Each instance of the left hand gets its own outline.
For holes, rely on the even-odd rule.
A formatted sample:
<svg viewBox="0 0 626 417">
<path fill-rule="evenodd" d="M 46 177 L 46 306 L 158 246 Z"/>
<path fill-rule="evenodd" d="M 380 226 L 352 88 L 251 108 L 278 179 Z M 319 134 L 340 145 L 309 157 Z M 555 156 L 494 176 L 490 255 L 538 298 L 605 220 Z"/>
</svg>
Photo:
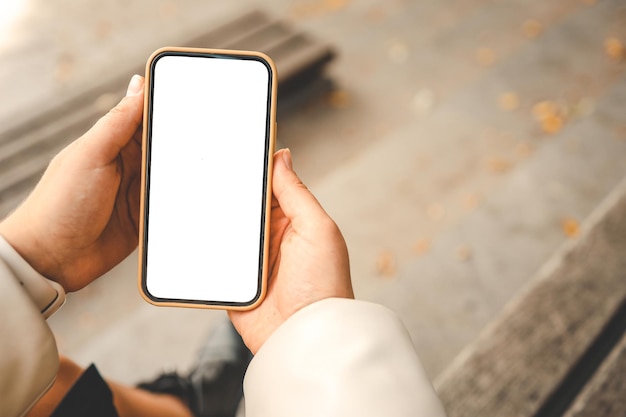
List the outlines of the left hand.
<svg viewBox="0 0 626 417">
<path fill-rule="evenodd" d="M 53 159 L 34 191 L 19 208 L 0 224 L 0 233 L 34 269 L 46 277 L 56 281 L 68 291 L 75 291 L 85 286 L 115 266 L 131 253 L 137 246 L 140 190 L 141 142 L 141 125 L 143 106 L 143 78 L 135 75 L 129 85 L 126 97 L 86 133 L 68 146 Z"/>
</svg>

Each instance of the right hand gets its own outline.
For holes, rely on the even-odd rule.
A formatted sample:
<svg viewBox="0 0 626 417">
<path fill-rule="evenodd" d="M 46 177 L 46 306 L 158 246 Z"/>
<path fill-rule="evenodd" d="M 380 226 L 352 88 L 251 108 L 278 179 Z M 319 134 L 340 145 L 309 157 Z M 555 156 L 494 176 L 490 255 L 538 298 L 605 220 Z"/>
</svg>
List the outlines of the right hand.
<svg viewBox="0 0 626 417">
<path fill-rule="evenodd" d="M 285 321 L 292 315 L 304 307 L 321 300 L 333 297 L 354 298 L 351 282 L 347 246 L 337 226 L 324 210 L 316 199 L 296 175 L 292 168 L 291 155 L 287 148 L 274 154 L 273 191 L 274 196 L 271 210 L 268 286 L 266 297 L 258 307 L 249 311 L 229 311 L 230 318 L 250 350 L 255 354 L 269 336 Z"/>
</svg>

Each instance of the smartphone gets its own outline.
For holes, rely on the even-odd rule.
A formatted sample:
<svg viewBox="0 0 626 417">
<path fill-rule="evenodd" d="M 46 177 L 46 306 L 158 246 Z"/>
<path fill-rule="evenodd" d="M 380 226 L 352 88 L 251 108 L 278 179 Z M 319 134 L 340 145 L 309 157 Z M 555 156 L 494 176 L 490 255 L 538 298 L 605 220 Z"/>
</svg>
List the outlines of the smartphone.
<svg viewBox="0 0 626 417">
<path fill-rule="evenodd" d="M 269 57 L 259 52 L 180 48 L 162 48 L 153 53 L 147 62 L 143 132 L 139 253 L 139 285 L 141 293 L 147 301 L 156 305 L 197 307 L 242 310 L 255 308 L 262 300 L 266 291 L 271 188 L 272 162 L 275 143 L 277 82 L 275 65 Z"/>
</svg>

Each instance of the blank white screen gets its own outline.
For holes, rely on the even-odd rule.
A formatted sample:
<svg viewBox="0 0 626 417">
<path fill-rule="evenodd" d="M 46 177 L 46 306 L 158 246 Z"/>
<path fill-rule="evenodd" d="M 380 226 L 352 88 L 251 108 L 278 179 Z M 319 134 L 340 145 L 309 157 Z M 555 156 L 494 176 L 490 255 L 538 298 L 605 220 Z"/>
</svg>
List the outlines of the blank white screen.
<svg viewBox="0 0 626 417">
<path fill-rule="evenodd" d="M 147 209 L 147 231 L 146 288 L 154 298 L 246 303 L 254 299 L 258 292 L 265 161 L 267 127 L 269 71 L 263 63 L 253 60 L 168 55 L 159 58 L 154 67 L 153 76 L 152 128 Z"/>
</svg>

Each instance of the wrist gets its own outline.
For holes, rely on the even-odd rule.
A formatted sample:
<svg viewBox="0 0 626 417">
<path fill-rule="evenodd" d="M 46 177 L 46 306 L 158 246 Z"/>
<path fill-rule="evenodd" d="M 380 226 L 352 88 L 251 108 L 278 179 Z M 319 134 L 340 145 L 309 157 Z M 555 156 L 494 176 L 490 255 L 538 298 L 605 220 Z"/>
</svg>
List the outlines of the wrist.
<svg viewBox="0 0 626 417">
<path fill-rule="evenodd" d="M 52 257 L 50 251 L 45 250 L 34 235 L 29 230 L 29 222 L 25 222 L 15 221 L 14 214 L 0 223 L 0 236 L 16 253 L 23 260 L 37 273 L 49 280 L 56 282 L 67 292 L 60 274 L 55 272 L 59 269 L 55 267 L 56 263 Z"/>
<path fill-rule="evenodd" d="M 0 236 L 0 258 L 10 270 L 15 278 L 28 295 L 33 303 L 46 319 L 59 309 L 65 303 L 65 292 L 62 286 L 55 282 L 49 280 L 40 274 L 11 246 L 7 240 Z"/>
</svg>

